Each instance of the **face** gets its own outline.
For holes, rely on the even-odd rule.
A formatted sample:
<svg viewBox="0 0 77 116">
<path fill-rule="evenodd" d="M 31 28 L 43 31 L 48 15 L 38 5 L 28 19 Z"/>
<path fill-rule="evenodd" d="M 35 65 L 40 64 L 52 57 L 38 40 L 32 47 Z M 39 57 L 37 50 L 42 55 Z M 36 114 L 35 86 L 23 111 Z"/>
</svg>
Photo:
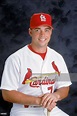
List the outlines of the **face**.
<svg viewBox="0 0 77 116">
<path fill-rule="evenodd" d="M 29 29 L 29 33 L 32 38 L 32 43 L 31 44 L 34 49 L 46 49 L 49 41 L 50 41 L 51 36 L 52 32 L 52 28 L 48 26 L 45 26 L 41 25 L 43 26 L 38 26 L 38 27 L 33 29 Z"/>
</svg>

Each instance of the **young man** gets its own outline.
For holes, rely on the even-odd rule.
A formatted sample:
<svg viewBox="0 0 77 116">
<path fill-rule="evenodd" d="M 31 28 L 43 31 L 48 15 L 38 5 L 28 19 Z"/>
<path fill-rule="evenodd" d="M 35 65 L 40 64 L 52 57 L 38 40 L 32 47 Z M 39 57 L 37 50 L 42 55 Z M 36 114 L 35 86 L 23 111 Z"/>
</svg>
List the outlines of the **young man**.
<svg viewBox="0 0 77 116">
<path fill-rule="evenodd" d="M 71 84 L 71 83 L 68 71 L 64 60 L 62 56 L 58 53 L 52 49 L 48 47 L 48 44 L 50 40 L 52 33 L 53 28 L 52 25 L 52 18 L 49 14 L 43 13 L 36 13 L 31 17 L 30 24 L 29 33 L 32 39 L 31 43 L 29 44 L 17 51 L 7 58 L 4 69 L 2 79 L 1 85 L 2 93 L 4 100 L 14 103 L 10 113 L 10 116 L 46 116 L 48 111 L 50 112 L 50 116 L 57 116 L 55 115 L 62 116 L 69 116 L 61 110 L 55 105 L 57 105 L 57 101 L 59 101 L 67 97 L 69 91 L 69 87 Z"/>
</svg>

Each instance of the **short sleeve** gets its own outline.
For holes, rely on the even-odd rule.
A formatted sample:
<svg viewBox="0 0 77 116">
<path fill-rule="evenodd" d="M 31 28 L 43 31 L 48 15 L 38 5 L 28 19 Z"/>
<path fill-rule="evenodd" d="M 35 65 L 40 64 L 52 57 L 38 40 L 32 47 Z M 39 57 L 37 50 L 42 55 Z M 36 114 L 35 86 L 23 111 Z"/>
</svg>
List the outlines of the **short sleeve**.
<svg viewBox="0 0 77 116">
<path fill-rule="evenodd" d="M 60 76 L 58 76 L 57 83 L 57 88 L 66 87 L 71 85 L 72 83 L 70 79 L 70 75 L 66 64 L 62 56 L 61 55 L 60 64 L 59 66 L 61 67 L 59 67 L 60 71 Z"/>
<path fill-rule="evenodd" d="M 1 85 L 1 89 L 12 90 L 17 90 L 18 86 L 19 78 L 20 77 L 19 64 L 17 60 L 15 60 L 17 59 L 13 57 L 9 57 L 9 59 L 8 57 L 5 63 L 4 70 L 2 76 Z"/>
</svg>

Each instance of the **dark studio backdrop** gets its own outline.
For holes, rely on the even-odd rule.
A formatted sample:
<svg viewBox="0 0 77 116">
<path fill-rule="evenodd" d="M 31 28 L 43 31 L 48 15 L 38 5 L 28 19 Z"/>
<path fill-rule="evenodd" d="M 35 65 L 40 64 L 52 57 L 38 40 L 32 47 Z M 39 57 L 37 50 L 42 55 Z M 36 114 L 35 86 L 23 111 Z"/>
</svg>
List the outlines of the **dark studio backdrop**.
<svg viewBox="0 0 77 116">
<path fill-rule="evenodd" d="M 30 42 L 31 40 L 31 39 L 28 33 L 29 23 L 30 18 L 33 13 L 39 12 L 43 12 L 48 13 L 53 16 L 53 26 L 54 28 L 52 37 L 50 42 L 49 45 L 51 47 L 61 54 L 62 54 L 66 62 L 68 69 L 70 73 L 76 73 L 77 71 L 77 0 L 0 0 L 0 81 L 1 83 L 1 79 L 5 61 L 8 56 L 20 48 L 24 46 Z M 69 94 L 67 98 L 63 100 L 59 103 L 58 104 L 59 107 L 71 116 L 77 116 L 77 82 L 73 81 L 71 86 Z M 9 116 L 9 112 L 12 105 L 12 104 L 9 103 L 4 101 L 2 98 L 1 91 L 0 92 L 0 114 Z"/>
</svg>

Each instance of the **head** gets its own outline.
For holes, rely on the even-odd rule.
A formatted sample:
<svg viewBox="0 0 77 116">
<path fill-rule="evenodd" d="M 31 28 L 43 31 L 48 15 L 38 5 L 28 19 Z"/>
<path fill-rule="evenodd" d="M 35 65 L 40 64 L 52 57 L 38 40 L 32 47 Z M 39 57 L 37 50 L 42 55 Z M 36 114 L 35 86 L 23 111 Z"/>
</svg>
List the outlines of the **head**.
<svg viewBox="0 0 77 116">
<path fill-rule="evenodd" d="M 42 47 L 40 48 L 44 47 L 47 47 L 48 43 L 50 40 L 52 32 L 53 27 L 52 26 L 52 18 L 49 14 L 43 13 L 37 13 L 33 14 L 30 20 L 30 24 L 29 33 L 32 38 L 32 45 L 38 47 Z"/>
</svg>

